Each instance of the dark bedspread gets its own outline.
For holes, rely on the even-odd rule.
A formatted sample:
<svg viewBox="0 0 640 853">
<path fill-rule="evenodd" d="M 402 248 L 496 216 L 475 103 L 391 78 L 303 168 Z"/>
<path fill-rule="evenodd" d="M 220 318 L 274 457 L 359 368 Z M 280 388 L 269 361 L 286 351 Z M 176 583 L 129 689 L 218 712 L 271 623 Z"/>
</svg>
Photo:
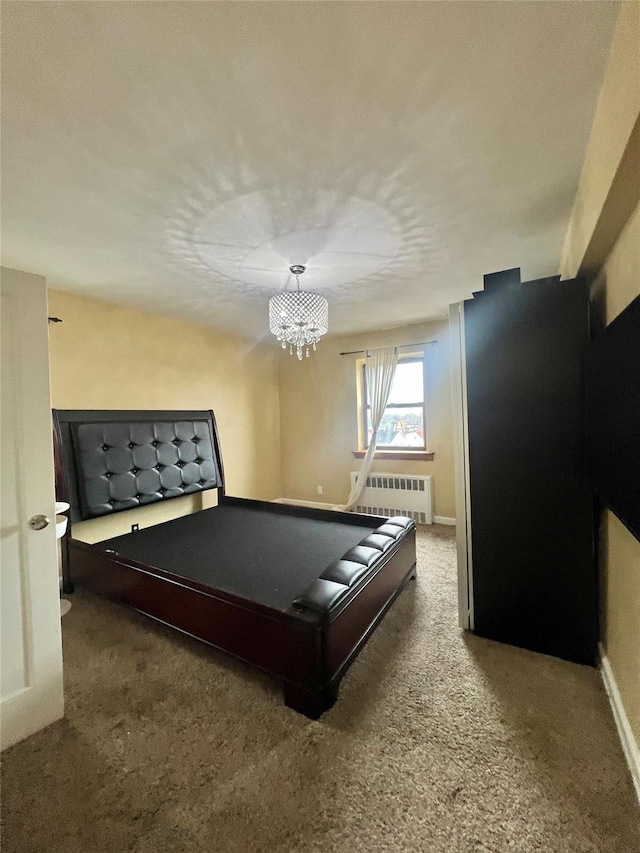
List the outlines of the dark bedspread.
<svg viewBox="0 0 640 853">
<path fill-rule="evenodd" d="M 332 562 L 339 559 L 351 548 L 372 532 L 370 525 L 358 524 L 356 515 L 352 524 L 313 519 L 259 509 L 219 506 L 104 541 L 100 545 L 129 558 L 281 610 L 286 610 L 297 596 Z"/>
</svg>

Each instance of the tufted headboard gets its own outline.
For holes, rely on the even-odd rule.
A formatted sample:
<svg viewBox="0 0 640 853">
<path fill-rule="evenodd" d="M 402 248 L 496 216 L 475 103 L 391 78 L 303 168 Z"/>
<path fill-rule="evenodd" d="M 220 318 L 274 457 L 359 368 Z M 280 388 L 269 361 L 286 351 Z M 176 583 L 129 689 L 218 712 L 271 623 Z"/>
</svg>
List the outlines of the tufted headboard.
<svg viewBox="0 0 640 853">
<path fill-rule="evenodd" d="M 56 453 L 56 483 L 58 498 L 69 500 L 71 522 L 110 514 L 139 506 L 214 488 L 224 490 L 224 476 L 215 419 L 212 411 L 141 411 L 53 410 Z"/>
</svg>

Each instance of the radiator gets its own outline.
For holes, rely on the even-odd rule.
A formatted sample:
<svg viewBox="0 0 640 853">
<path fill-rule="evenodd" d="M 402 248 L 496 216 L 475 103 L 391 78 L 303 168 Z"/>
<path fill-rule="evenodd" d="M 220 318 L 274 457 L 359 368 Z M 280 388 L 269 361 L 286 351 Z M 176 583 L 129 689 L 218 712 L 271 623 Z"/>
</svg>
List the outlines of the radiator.
<svg viewBox="0 0 640 853">
<path fill-rule="evenodd" d="M 417 523 L 433 524 L 432 475 L 412 476 L 383 473 L 370 474 L 367 479 L 365 488 L 354 510 L 359 513 L 383 516 L 402 515 L 410 517 Z M 351 472 L 351 487 L 353 488 L 358 472 Z"/>
</svg>

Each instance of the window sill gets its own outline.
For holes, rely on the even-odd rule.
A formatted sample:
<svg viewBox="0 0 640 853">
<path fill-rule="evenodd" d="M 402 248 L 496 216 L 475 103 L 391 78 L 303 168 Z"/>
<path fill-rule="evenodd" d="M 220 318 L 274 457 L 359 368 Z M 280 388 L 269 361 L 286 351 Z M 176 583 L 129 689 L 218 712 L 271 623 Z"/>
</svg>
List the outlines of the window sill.
<svg viewBox="0 0 640 853">
<path fill-rule="evenodd" d="M 402 460 L 425 461 L 432 461 L 434 458 L 434 452 L 418 450 L 414 451 L 406 450 L 399 451 L 383 450 L 377 450 L 374 455 L 374 459 L 389 460 Z M 352 452 L 354 457 L 361 459 L 366 455 L 366 450 L 357 450 Z"/>
</svg>

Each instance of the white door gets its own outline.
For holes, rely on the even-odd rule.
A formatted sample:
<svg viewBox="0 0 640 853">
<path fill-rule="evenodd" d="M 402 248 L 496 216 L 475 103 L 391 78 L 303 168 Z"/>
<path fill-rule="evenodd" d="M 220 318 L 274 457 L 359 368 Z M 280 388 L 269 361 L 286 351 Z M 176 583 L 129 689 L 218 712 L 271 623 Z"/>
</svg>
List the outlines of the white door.
<svg viewBox="0 0 640 853">
<path fill-rule="evenodd" d="M 55 525 L 55 498 L 49 377 L 46 284 L 42 277 L 2 268 L 0 279 L 1 398 L 0 403 L 1 486 L 0 525 L 1 538 L 0 629 L 0 742 L 3 750 L 63 716 L 62 653 Z M 30 527 L 30 520 L 39 515 L 51 521 L 39 531 Z"/>
</svg>

